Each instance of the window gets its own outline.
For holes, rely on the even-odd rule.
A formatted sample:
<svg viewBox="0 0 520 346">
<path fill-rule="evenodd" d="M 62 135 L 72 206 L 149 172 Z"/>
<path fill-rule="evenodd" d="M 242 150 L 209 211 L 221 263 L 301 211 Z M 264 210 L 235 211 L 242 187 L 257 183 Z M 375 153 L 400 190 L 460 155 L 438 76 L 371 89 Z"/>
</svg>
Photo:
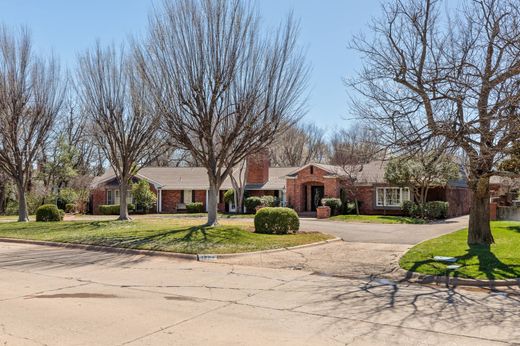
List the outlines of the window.
<svg viewBox="0 0 520 346">
<path fill-rule="evenodd" d="M 376 189 L 376 206 L 381 207 L 387 206 L 390 207 L 401 207 L 402 202 L 410 200 L 410 193 L 409 188 L 389 187 L 381 187 Z"/>
<path fill-rule="evenodd" d="M 184 190 L 183 193 L 183 202 L 184 204 L 188 204 L 193 202 L 193 190 Z"/>
<path fill-rule="evenodd" d="M 107 204 L 110 205 L 114 204 L 113 197 L 112 190 L 107 190 Z"/>
<path fill-rule="evenodd" d="M 117 205 L 120 204 L 120 193 L 119 189 L 114 189 L 116 190 L 112 190 L 106 191 L 109 193 L 110 199 L 108 200 L 108 204 L 113 204 Z M 133 199 L 131 191 L 127 191 L 127 203 L 129 204 L 133 203 Z"/>
</svg>

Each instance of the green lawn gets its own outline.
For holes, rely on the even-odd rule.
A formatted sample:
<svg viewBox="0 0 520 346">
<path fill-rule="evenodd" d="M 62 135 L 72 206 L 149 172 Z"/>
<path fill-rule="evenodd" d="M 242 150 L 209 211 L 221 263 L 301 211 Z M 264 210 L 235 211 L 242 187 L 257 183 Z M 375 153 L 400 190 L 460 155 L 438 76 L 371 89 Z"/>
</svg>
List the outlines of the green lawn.
<svg viewBox="0 0 520 346">
<path fill-rule="evenodd" d="M 330 220 L 336 221 L 351 222 L 375 223 L 396 224 L 400 223 L 409 224 L 422 224 L 426 222 L 422 219 L 410 218 L 412 217 L 396 216 L 374 215 L 338 215 L 330 218 Z"/>
<path fill-rule="evenodd" d="M 402 268 L 415 272 L 436 275 L 447 275 L 446 264 L 433 260 L 433 256 L 449 256 L 458 258 L 457 264 L 463 266 L 455 271 L 450 271 L 450 275 L 457 275 L 461 277 L 483 279 L 504 279 L 520 277 L 520 222 L 492 221 L 492 230 L 496 243 L 490 246 L 468 246 L 466 242 L 467 238 L 467 229 L 433 239 L 419 244 L 411 249 L 402 257 L 400 264 Z"/>
<path fill-rule="evenodd" d="M 252 232 L 252 223 L 239 220 L 222 220 L 220 226 L 207 228 L 200 226 L 202 220 L 151 218 L 141 218 L 131 222 L 109 221 L 68 221 L 56 223 L 48 223 L 32 222 L 26 223 L 8 222 L 0 223 L 0 237 L 98 245 L 125 248 L 155 250 L 185 253 L 233 253 L 265 250 L 306 244 L 332 238 L 331 236 L 320 233 L 300 233 L 284 235 L 275 235 L 257 234 Z"/>
</svg>

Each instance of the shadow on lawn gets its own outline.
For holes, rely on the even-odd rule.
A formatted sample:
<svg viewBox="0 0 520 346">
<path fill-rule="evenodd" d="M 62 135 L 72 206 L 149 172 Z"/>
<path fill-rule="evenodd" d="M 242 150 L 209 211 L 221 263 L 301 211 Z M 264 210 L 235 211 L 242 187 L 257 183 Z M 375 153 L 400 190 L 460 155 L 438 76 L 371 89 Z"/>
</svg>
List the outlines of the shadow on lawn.
<svg viewBox="0 0 520 346">
<path fill-rule="evenodd" d="M 154 250 L 193 253 L 197 252 L 209 247 L 224 243 L 228 243 L 237 237 L 235 229 L 220 229 L 216 230 L 212 227 L 202 225 L 196 226 L 185 227 L 173 230 L 157 231 L 147 236 L 140 235 L 136 237 L 123 236 L 119 238 L 106 238 L 107 243 L 98 245 L 105 245 L 126 248 Z"/>
<path fill-rule="evenodd" d="M 514 265 L 509 265 L 502 262 L 491 250 L 490 245 L 469 245 L 469 247 L 464 255 L 454 257 L 458 258 L 457 264 L 462 265 L 461 269 L 473 266 L 478 266 L 478 271 L 484 274 L 488 280 L 495 280 L 497 274 L 501 274 L 502 277 L 512 278 L 516 278 L 520 277 L 520 270 L 515 268 L 520 266 Z M 444 264 L 433 259 L 425 260 L 414 262 L 412 267 L 408 271 L 407 278 L 411 278 L 412 273 L 418 271 L 421 266 L 428 265 L 444 271 L 441 275 L 449 275 L 451 271 L 446 269 Z M 453 277 L 459 277 L 460 273 L 457 271 L 453 271 Z M 477 263 L 473 263 L 475 259 Z"/>
<path fill-rule="evenodd" d="M 514 231 L 520 233 L 520 226 L 507 226 L 509 227 L 505 227 L 509 230 Z"/>
</svg>

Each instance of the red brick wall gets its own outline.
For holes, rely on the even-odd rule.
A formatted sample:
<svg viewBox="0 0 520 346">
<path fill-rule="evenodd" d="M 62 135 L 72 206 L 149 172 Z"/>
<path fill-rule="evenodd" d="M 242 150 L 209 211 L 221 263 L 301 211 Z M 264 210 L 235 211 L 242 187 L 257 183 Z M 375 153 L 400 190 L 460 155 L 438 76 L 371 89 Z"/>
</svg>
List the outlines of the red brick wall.
<svg viewBox="0 0 520 346">
<path fill-rule="evenodd" d="M 175 213 L 176 211 L 177 204 L 181 202 L 181 191 L 177 190 L 163 190 L 162 193 L 162 213 Z"/>
<path fill-rule="evenodd" d="M 106 204 L 106 191 L 104 187 L 100 187 L 91 191 L 92 207 L 92 212 L 95 216 L 99 214 L 99 206 L 102 205 Z"/>
<path fill-rule="evenodd" d="M 311 171 L 311 167 L 308 167 L 300 171 L 295 179 L 286 179 L 286 185 L 287 201 L 288 205 L 292 207 L 298 212 L 308 211 L 310 206 L 305 206 L 305 195 L 304 197 L 305 190 L 304 186 L 324 186 L 324 197 L 331 197 L 340 198 L 340 178 L 325 178 L 329 173 L 319 168 L 314 166 Z M 309 187 L 306 191 L 310 191 Z"/>
<path fill-rule="evenodd" d="M 265 196 L 275 196 L 275 190 L 252 190 L 248 191 L 249 195 L 250 196 L 260 197 Z"/>
<path fill-rule="evenodd" d="M 194 202 L 202 202 L 205 208 L 206 204 L 206 190 L 195 190 L 194 193 Z"/>
<path fill-rule="evenodd" d="M 253 155 L 252 155 L 247 158 L 247 171 L 246 182 L 249 184 L 262 184 L 266 183 L 269 179 L 269 169 L 270 163 L 268 150 L 265 150 Z"/>
</svg>

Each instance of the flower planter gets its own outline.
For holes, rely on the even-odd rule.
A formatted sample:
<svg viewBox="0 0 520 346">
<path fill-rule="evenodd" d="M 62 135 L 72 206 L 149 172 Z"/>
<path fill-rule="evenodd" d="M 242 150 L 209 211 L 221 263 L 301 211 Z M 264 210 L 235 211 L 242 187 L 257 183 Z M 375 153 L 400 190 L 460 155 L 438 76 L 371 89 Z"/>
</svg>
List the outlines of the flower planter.
<svg viewBox="0 0 520 346">
<path fill-rule="evenodd" d="M 326 219 L 330 217 L 331 215 L 331 208 L 327 206 L 319 206 L 321 207 L 317 207 L 317 218 L 320 219 Z"/>
</svg>

